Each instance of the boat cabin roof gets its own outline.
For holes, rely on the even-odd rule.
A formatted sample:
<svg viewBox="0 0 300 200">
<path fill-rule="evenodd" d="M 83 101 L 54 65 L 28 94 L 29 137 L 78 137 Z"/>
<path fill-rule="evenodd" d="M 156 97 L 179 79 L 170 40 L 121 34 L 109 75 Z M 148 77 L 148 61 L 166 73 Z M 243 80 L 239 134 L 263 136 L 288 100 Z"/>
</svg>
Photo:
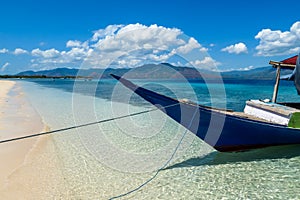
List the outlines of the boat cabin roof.
<svg viewBox="0 0 300 200">
<path fill-rule="evenodd" d="M 294 56 L 281 61 L 270 61 L 269 64 L 276 68 L 280 66 L 281 68 L 286 69 L 294 69 L 296 65 L 296 60 L 297 62 L 298 55 L 296 55 Z"/>
</svg>

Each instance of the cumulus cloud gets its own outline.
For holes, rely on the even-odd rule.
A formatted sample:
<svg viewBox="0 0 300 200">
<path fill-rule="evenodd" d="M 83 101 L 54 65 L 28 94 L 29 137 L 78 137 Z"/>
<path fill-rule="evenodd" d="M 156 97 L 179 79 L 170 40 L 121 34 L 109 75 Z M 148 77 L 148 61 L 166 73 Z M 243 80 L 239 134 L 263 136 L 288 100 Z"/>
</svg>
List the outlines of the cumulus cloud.
<svg viewBox="0 0 300 200">
<path fill-rule="evenodd" d="M 16 48 L 13 53 L 13 54 L 17 55 L 26 54 L 28 53 L 28 51 L 20 48 Z"/>
<path fill-rule="evenodd" d="M 204 49 L 200 47 L 203 47 L 192 37 L 191 37 L 188 42 L 187 44 L 183 45 L 178 47 L 176 51 L 180 53 L 185 54 L 190 52 L 195 49 L 200 49 L 202 51 L 204 50 L 205 52 L 205 47 Z"/>
<path fill-rule="evenodd" d="M 121 63 L 127 67 L 133 67 L 141 65 L 147 61 L 147 63 L 152 62 L 156 63 L 163 62 L 176 62 L 173 58 L 177 56 L 185 58 L 188 62 L 197 60 L 207 54 L 208 49 L 204 47 L 193 37 L 187 37 L 180 29 L 163 27 L 155 24 L 148 26 L 137 23 L 138 24 L 120 25 L 112 25 L 94 32 L 91 42 L 90 47 L 93 48 L 94 52 L 98 52 L 97 57 L 99 60 L 92 62 L 98 66 L 104 67 L 110 64 Z M 134 55 L 137 57 L 132 58 L 128 55 Z"/>
<path fill-rule="evenodd" d="M 62 51 L 61 54 L 62 58 L 66 60 L 66 62 L 78 61 L 82 60 L 87 56 L 88 52 L 87 50 L 86 52 L 86 49 L 75 47 L 73 48 L 69 51 Z"/>
<path fill-rule="evenodd" d="M 3 65 L 2 66 L 0 70 L 1 72 L 2 70 L 2 72 L 6 70 L 6 69 L 10 64 L 11 63 L 7 62 Z"/>
<path fill-rule="evenodd" d="M 185 64 L 193 62 L 195 67 L 203 67 L 218 66 L 220 63 L 209 57 L 207 53 L 208 49 L 200 44 L 195 38 L 186 36 L 180 29 L 161 26 L 155 24 L 148 26 L 137 23 L 138 24 L 118 25 L 110 25 L 105 28 L 94 31 L 92 37 L 87 39 L 86 41 L 70 40 L 66 42 L 66 49 L 60 51 L 53 48 L 52 49 L 42 50 L 38 48 L 32 50 L 30 55 L 35 58 L 31 60 L 32 66 L 36 64 L 43 64 L 43 67 L 53 64 L 74 64 L 73 67 L 85 67 L 102 68 L 113 67 L 117 68 L 124 67 L 136 67 L 148 63 L 156 63 L 165 62 L 176 63 L 181 59 L 181 63 Z M 51 65 L 56 67 L 59 65 Z"/>
<path fill-rule="evenodd" d="M 255 37 L 255 39 L 259 40 L 259 44 L 256 48 L 258 57 L 259 56 L 270 56 L 287 55 L 292 54 L 299 53 L 300 49 L 300 21 L 296 22 L 291 26 L 289 31 L 274 30 L 268 29 L 262 29 Z"/>
<path fill-rule="evenodd" d="M 4 48 L 2 49 L 0 49 L 0 54 L 4 54 L 9 52 L 8 49 Z"/>
<path fill-rule="evenodd" d="M 93 38 L 92 36 L 91 41 L 98 41 L 100 39 L 105 37 L 114 35 L 116 31 L 125 26 L 123 25 L 110 25 L 105 28 L 106 29 L 101 29 L 94 31 Z"/>
<path fill-rule="evenodd" d="M 243 43 L 241 42 L 239 43 L 225 47 L 226 48 L 221 49 L 221 51 L 230 53 L 233 54 L 231 53 L 237 54 L 244 53 L 248 53 L 248 51 L 247 46 Z"/>
<path fill-rule="evenodd" d="M 70 40 L 66 43 L 66 47 L 77 47 L 81 46 L 81 42 L 77 40 Z"/>
<path fill-rule="evenodd" d="M 221 65 L 221 63 L 217 61 L 210 57 L 206 57 L 202 60 L 196 60 L 191 62 L 192 65 L 198 68 L 208 69 L 212 70 L 216 70 L 217 68 L 217 66 Z"/>
<path fill-rule="evenodd" d="M 61 52 L 53 48 L 51 49 L 45 50 L 41 50 L 38 48 L 31 51 L 31 55 L 38 58 L 37 60 L 33 59 L 32 62 L 34 62 L 38 61 L 40 63 L 44 63 L 42 64 L 49 63 L 61 64 L 66 63 L 71 63 L 79 61 L 83 61 L 89 52 L 85 49 L 76 47 L 73 47 L 71 50 L 67 51 L 61 51 Z"/>
<path fill-rule="evenodd" d="M 222 70 L 220 70 L 220 72 L 224 72 L 235 71 L 248 71 L 254 69 L 255 69 L 255 67 L 251 65 L 247 67 L 237 68 L 233 68 Z"/>
<path fill-rule="evenodd" d="M 52 49 L 44 50 L 44 51 L 39 49 L 38 47 L 37 49 L 33 49 L 31 52 L 32 55 L 37 57 L 50 58 L 55 58 L 59 56 L 60 54 L 61 53 L 57 50 L 53 48 Z"/>
<path fill-rule="evenodd" d="M 70 40 L 66 43 L 66 47 L 69 47 L 70 48 L 74 47 L 79 48 L 77 47 L 84 48 L 88 48 L 88 44 L 87 40 L 86 42 L 81 42 L 77 40 Z"/>
<path fill-rule="evenodd" d="M 159 62 L 165 62 L 169 59 L 174 55 L 174 51 L 173 51 L 169 53 L 154 54 L 150 54 L 144 58 L 151 60 Z"/>
<path fill-rule="evenodd" d="M 130 24 L 126 26 L 120 27 L 111 34 L 111 32 L 103 38 L 100 38 L 94 46 L 99 50 L 109 52 L 117 50 L 125 51 L 129 51 L 139 49 L 155 49 L 166 50 L 173 47 L 184 44 L 186 43 L 182 40 L 177 37 L 183 33 L 179 29 L 173 28 L 168 28 L 161 26 L 154 25 L 148 26 L 150 27 L 140 24 Z"/>
</svg>

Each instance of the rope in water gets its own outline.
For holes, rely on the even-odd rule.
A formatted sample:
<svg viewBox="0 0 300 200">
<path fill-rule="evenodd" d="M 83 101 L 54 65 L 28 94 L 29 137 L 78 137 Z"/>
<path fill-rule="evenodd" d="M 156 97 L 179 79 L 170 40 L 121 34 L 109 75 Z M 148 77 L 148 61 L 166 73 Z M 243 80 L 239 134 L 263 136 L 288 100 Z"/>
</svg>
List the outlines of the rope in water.
<svg viewBox="0 0 300 200">
<path fill-rule="evenodd" d="M 180 103 L 178 103 L 167 106 L 158 108 L 156 108 L 139 112 L 133 113 L 126 115 L 120 116 L 113 118 L 106 119 L 94 122 L 78 125 L 55 130 L 39 133 L 29 135 L 18 137 L 8 139 L 0 141 L 0 145 L 2 143 L 6 143 L 14 141 L 21 140 L 29 138 L 37 137 L 39 136 L 52 134 L 69 130 L 79 128 L 93 125 L 107 122 L 111 121 L 125 118 L 142 114 L 148 113 L 154 111 L 159 110 L 177 105 Z"/>
<path fill-rule="evenodd" d="M 109 198 L 109 200 L 117 199 L 128 195 L 139 190 L 145 186 L 149 183 L 154 179 L 156 178 L 156 177 L 159 173 L 161 171 L 166 167 L 168 166 L 171 161 L 174 157 L 181 144 L 187 133 L 189 128 L 190 128 L 198 110 L 196 109 L 191 119 L 187 129 L 186 128 L 182 135 L 178 143 L 169 159 L 168 159 L 164 165 L 157 170 L 153 176 L 143 183 L 137 187 L 125 193 L 121 194 L 120 195 Z"/>
<path fill-rule="evenodd" d="M 179 105 L 179 103 L 178 103 L 167 106 L 158 108 L 156 108 L 139 112 L 133 113 L 126 115 L 120 116 L 113 118 L 106 119 L 94 122 L 78 125 L 60 129 L 34 134 L 4 140 L 0 141 L 0 145 L 2 143 L 6 143 L 25 139 L 30 138 L 57 133 L 73 129 L 84 127 L 116 120 L 125 118 L 142 114 L 148 113 L 153 111 L 160 110 L 177 105 Z M 170 157 L 163 166 L 158 169 L 152 177 L 139 186 L 125 193 L 110 198 L 110 200 L 117 199 L 128 195 L 139 190 L 145 186 L 154 179 L 155 179 L 159 172 L 163 170 L 171 161 L 174 157 L 182 142 L 187 133 L 188 130 L 191 126 L 197 112 L 197 110 L 196 109 L 187 129 L 183 132 L 182 136 L 179 141 L 172 154 Z"/>
</svg>

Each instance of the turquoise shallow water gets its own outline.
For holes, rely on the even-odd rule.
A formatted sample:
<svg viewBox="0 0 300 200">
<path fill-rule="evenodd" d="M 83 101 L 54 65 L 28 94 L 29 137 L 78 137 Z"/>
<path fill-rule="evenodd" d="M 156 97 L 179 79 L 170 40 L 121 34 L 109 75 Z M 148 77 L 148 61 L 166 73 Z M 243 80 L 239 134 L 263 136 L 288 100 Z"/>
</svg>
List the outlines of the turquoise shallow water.
<svg viewBox="0 0 300 200">
<path fill-rule="evenodd" d="M 165 164 L 172 155 L 182 136 L 186 130 L 158 111 L 149 113 L 111 122 L 86 127 L 53 135 L 57 152 L 61 161 L 60 169 L 64 177 L 65 195 L 66 199 L 106 199 L 122 194 L 139 186 L 153 176 L 157 170 Z M 166 169 L 161 171 L 152 181 L 140 190 L 125 197 L 124 199 L 290 199 L 300 199 L 300 146 L 277 147 L 237 153 L 218 153 L 188 131 L 177 152 Z M 98 83 L 94 81 L 80 81 L 75 83 L 70 80 L 37 80 L 30 82 L 21 82 L 28 98 L 52 130 L 100 120 L 153 108 L 152 106 L 135 96 L 112 80 L 105 80 Z M 173 97 L 190 99 L 206 105 L 212 105 L 242 111 L 245 101 L 249 99 L 260 99 L 271 98 L 273 90 L 273 83 L 268 81 L 228 81 L 224 84 L 212 83 L 208 86 L 201 82 L 143 81 L 136 79 L 136 83 Z M 295 90 L 290 83 L 283 83 L 279 92 L 279 101 L 283 100 L 296 101 L 298 97 Z"/>
</svg>

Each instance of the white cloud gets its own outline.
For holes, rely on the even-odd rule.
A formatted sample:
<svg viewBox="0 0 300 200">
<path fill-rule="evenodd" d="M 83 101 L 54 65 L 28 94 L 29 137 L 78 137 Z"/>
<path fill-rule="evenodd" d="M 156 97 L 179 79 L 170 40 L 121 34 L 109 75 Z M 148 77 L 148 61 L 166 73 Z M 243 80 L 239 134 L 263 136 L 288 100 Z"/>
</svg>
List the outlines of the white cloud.
<svg viewBox="0 0 300 200">
<path fill-rule="evenodd" d="M 81 42 L 77 40 L 70 40 L 66 43 L 66 47 L 77 47 L 81 46 Z"/>
<path fill-rule="evenodd" d="M 254 69 L 255 67 L 251 65 L 251 66 L 246 67 L 242 68 L 232 68 L 223 70 L 219 70 L 219 72 L 223 72 L 238 71 L 248 71 Z"/>
<path fill-rule="evenodd" d="M 0 71 L 2 71 L 2 72 L 6 70 L 6 69 L 10 64 L 11 63 L 7 62 L 1 67 Z"/>
<path fill-rule="evenodd" d="M 221 65 L 221 63 L 217 61 L 210 57 L 206 57 L 202 60 L 196 60 L 191 62 L 190 64 L 191 64 L 196 67 L 199 68 L 201 68 L 211 70 L 216 70 L 217 66 Z"/>
<path fill-rule="evenodd" d="M 150 54 L 145 58 L 150 58 L 148 59 L 153 60 L 159 62 L 166 62 L 170 57 L 174 55 L 174 53 L 172 52 L 168 53 L 166 53 L 160 54 L 156 55 L 158 54 Z"/>
<path fill-rule="evenodd" d="M 17 55 L 26 54 L 28 53 L 28 51 L 20 48 L 16 48 L 13 53 L 13 54 Z"/>
<path fill-rule="evenodd" d="M 237 54 L 244 53 L 248 53 L 248 51 L 247 46 L 243 43 L 241 42 L 239 43 L 225 47 L 226 48 L 221 49 L 221 51 L 231 53 Z"/>
<path fill-rule="evenodd" d="M 105 28 L 94 31 L 93 36 L 85 41 L 73 40 L 67 41 L 66 46 L 67 50 L 59 51 L 55 49 L 42 50 L 38 48 L 31 51 L 31 55 L 35 57 L 32 61 L 32 65 L 37 64 L 42 64 L 45 66 L 52 64 L 65 64 L 72 63 L 74 67 L 80 65 L 86 67 L 100 68 L 113 67 L 136 67 L 148 63 L 154 63 L 167 62 L 174 63 L 181 59 L 182 63 L 194 62 L 198 66 L 217 66 L 219 63 L 211 58 L 210 59 L 207 53 L 208 49 L 200 44 L 196 39 L 185 35 L 180 29 L 163 27 L 155 24 L 148 26 L 137 23 L 138 24 L 120 25 L 110 25 Z M 205 59 L 199 62 L 199 58 Z"/>
<path fill-rule="evenodd" d="M 9 52 L 8 49 L 4 48 L 2 49 L 0 49 L 0 55 L 1 53 L 4 54 Z"/>
<path fill-rule="evenodd" d="M 39 46 L 45 46 L 46 44 L 46 42 L 41 42 L 40 41 Z"/>
<path fill-rule="evenodd" d="M 111 33 L 103 38 L 99 39 L 98 42 L 94 46 L 99 50 L 103 52 L 110 52 L 118 50 L 125 51 L 129 51 L 139 49 L 155 49 L 166 50 L 173 47 L 186 43 L 177 37 L 183 33 L 179 29 L 173 28 L 167 28 L 160 26 L 155 25 L 147 26 L 140 24 L 129 24 L 129 25 L 121 27 L 112 34 Z"/>
<path fill-rule="evenodd" d="M 259 56 L 268 56 L 287 55 L 292 54 L 299 53 L 300 49 L 300 21 L 294 23 L 291 27 L 289 31 L 285 31 L 283 32 L 280 30 L 262 29 L 254 38 L 259 40 L 259 44 L 256 48 L 258 57 Z"/>
<path fill-rule="evenodd" d="M 77 40 L 70 40 L 66 43 L 66 47 L 77 47 L 84 48 L 88 48 L 88 42 L 83 42 L 83 43 Z"/>
<path fill-rule="evenodd" d="M 244 71 L 248 71 L 254 69 L 254 65 L 253 67 L 252 65 L 244 68 L 243 69 Z"/>
<path fill-rule="evenodd" d="M 208 48 L 204 47 L 203 47 L 199 48 L 200 53 L 201 52 L 205 52 L 204 53 L 208 52 Z"/>
<path fill-rule="evenodd" d="M 86 50 L 82 48 L 75 47 L 73 48 L 69 51 L 63 51 L 61 52 L 61 56 L 68 62 L 83 60 L 87 55 L 87 51 Z"/>
<path fill-rule="evenodd" d="M 254 66 L 250 65 L 250 66 L 242 68 L 235 69 L 231 69 L 230 71 L 234 70 L 237 71 L 247 71 L 251 70 L 255 68 Z"/>
<path fill-rule="evenodd" d="M 192 37 L 191 37 L 188 42 L 187 44 L 183 45 L 178 47 L 176 51 L 179 53 L 185 54 L 190 52 L 195 49 L 200 49 L 200 51 L 204 51 L 208 50 L 204 48 Z"/>
<path fill-rule="evenodd" d="M 74 47 L 70 49 L 72 50 L 66 51 L 61 51 L 61 52 L 53 48 L 52 49 L 44 50 L 40 50 L 39 48 L 31 50 L 31 55 L 35 57 L 37 57 L 37 59 L 32 59 L 31 61 L 32 63 L 39 62 L 37 63 L 47 64 L 51 63 L 56 64 L 61 64 L 72 63 L 80 61 L 80 62 L 84 60 L 91 52 L 93 50 L 89 50 L 82 48 Z"/>
<path fill-rule="evenodd" d="M 60 56 L 60 52 L 58 50 L 54 49 L 55 48 L 49 49 L 44 51 L 39 49 L 38 47 L 37 49 L 33 49 L 31 52 L 32 56 L 47 58 L 55 58 L 59 56 Z"/>
<path fill-rule="evenodd" d="M 207 54 L 208 49 L 204 47 L 194 38 L 186 36 L 180 29 L 174 28 L 169 28 L 156 25 L 156 24 L 148 26 L 137 23 L 138 24 L 120 25 L 112 25 L 97 31 L 96 30 L 91 40 L 94 44 L 90 44 L 90 48 L 93 48 L 95 53 L 97 52 L 97 59 L 93 59 L 93 63 L 97 63 L 98 66 L 105 67 L 112 63 L 135 64 L 127 67 L 133 67 L 144 64 L 147 59 L 147 63 L 151 62 L 156 63 L 163 62 L 167 62 L 177 56 L 181 57 L 189 61 L 197 60 L 200 57 Z M 127 56 L 133 54 L 136 56 L 134 61 L 129 60 L 134 58 Z M 173 60 L 169 62 L 177 62 Z M 122 61 L 115 61 L 122 59 Z"/>
<path fill-rule="evenodd" d="M 117 30 L 125 26 L 123 25 L 110 25 L 108 26 L 104 29 L 100 29 L 96 31 L 94 31 L 94 35 L 92 36 L 91 41 L 97 41 L 102 38 L 104 38 L 108 36 L 114 35 Z"/>
</svg>

